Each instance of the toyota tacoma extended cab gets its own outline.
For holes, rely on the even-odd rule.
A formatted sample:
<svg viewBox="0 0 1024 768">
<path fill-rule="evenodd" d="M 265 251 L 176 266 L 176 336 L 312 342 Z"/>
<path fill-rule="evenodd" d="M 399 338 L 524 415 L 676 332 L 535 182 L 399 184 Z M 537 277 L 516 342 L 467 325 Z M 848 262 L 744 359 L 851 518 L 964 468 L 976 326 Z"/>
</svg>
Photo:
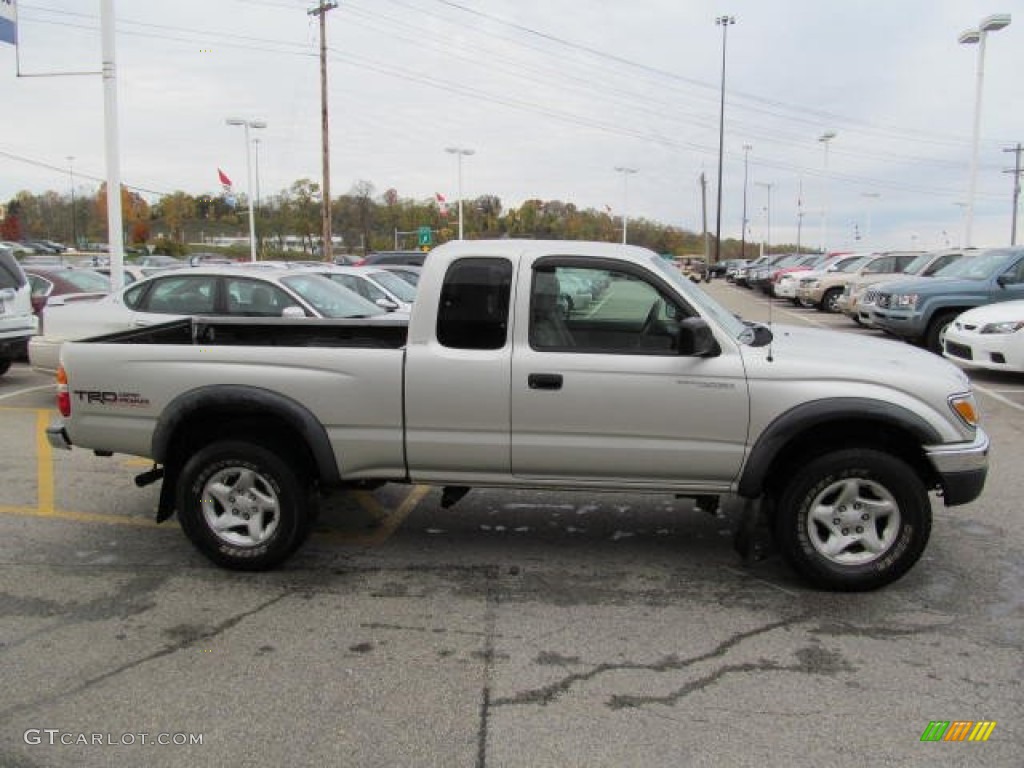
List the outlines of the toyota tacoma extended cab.
<svg viewBox="0 0 1024 768">
<path fill-rule="evenodd" d="M 819 330 L 747 324 L 723 308 L 668 261 L 645 249 L 617 244 L 504 240 L 452 242 L 434 250 L 426 260 L 411 318 L 386 324 L 355 320 L 194 318 L 65 344 L 57 382 L 60 419 L 47 429 L 51 445 L 152 458 L 154 468 L 135 479 L 138 485 L 162 479 L 157 520 L 175 514 L 193 544 L 219 566 L 253 570 L 274 567 L 293 553 L 309 533 L 321 491 L 394 482 L 443 486 L 442 504 L 452 503 L 473 486 L 665 493 L 695 498 L 704 508 L 725 495 L 744 499 L 744 521 L 754 518 L 769 526 L 780 551 L 799 573 L 819 587 L 851 591 L 877 588 L 902 576 L 924 552 L 932 524 L 931 491 L 947 506 L 966 504 L 982 493 L 989 447 L 966 374 L 940 357 L 898 343 Z M 567 284 L 587 286 L 592 300 L 582 309 L 563 300 Z"/>
</svg>

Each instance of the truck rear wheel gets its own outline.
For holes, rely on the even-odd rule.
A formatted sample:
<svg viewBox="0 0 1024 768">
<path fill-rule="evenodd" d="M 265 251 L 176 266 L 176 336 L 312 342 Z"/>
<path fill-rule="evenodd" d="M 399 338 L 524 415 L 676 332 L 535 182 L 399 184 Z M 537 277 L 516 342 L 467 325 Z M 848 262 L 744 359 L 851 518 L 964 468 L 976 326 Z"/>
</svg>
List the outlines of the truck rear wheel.
<svg viewBox="0 0 1024 768">
<path fill-rule="evenodd" d="M 311 496 L 309 484 L 290 464 L 263 446 L 239 440 L 225 440 L 207 446 L 192 456 L 183 467 L 178 486 L 177 509 L 181 526 L 188 537 L 203 554 L 218 565 L 235 570 L 266 570 L 284 561 L 308 536 L 312 517 L 307 509 Z"/>
<path fill-rule="evenodd" d="M 797 472 L 781 494 L 774 521 L 776 540 L 783 555 L 798 572 L 818 587 L 840 591 L 864 591 L 878 588 L 897 580 L 909 570 L 921 556 L 929 539 L 931 526 L 931 508 L 927 490 L 913 469 L 899 458 L 876 450 L 857 448 L 834 451 L 812 460 Z"/>
</svg>

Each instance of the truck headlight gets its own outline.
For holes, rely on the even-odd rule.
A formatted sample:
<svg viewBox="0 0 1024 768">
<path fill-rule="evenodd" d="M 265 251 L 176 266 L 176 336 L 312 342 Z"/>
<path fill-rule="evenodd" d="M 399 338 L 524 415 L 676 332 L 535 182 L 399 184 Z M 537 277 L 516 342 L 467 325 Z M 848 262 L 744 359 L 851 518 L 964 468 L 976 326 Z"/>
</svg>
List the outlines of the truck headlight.
<svg viewBox="0 0 1024 768">
<path fill-rule="evenodd" d="M 964 424 L 973 429 L 977 427 L 979 420 L 979 415 L 973 393 L 960 393 L 949 397 L 948 401 L 951 408 L 957 415 Z"/>
<path fill-rule="evenodd" d="M 1016 332 L 1024 328 L 1024 321 L 1008 321 L 983 325 L 980 331 L 981 334 L 1007 334 Z"/>
<path fill-rule="evenodd" d="M 907 309 L 913 309 L 916 307 L 918 300 L 918 294 L 895 294 L 892 296 L 890 305 L 892 308 Z"/>
</svg>

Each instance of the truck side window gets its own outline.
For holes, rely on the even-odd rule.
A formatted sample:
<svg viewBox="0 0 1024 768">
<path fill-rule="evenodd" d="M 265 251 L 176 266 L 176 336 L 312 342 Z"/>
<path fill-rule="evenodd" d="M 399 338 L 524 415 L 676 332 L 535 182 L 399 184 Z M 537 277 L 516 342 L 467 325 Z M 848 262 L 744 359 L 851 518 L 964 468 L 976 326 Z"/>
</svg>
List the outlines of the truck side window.
<svg viewBox="0 0 1024 768">
<path fill-rule="evenodd" d="M 633 274 L 612 269 L 562 266 L 547 266 L 535 269 L 531 290 L 529 340 L 532 348 L 543 351 L 570 351 L 580 353 L 619 354 L 676 354 L 679 338 L 679 319 L 689 315 L 651 283 Z"/>
<path fill-rule="evenodd" d="M 465 349 L 499 349 L 506 345 L 512 274 L 512 265 L 507 259 L 470 257 L 456 260 L 448 267 L 441 290 L 436 331 L 439 342 L 446 347 Z"/>
</svg>

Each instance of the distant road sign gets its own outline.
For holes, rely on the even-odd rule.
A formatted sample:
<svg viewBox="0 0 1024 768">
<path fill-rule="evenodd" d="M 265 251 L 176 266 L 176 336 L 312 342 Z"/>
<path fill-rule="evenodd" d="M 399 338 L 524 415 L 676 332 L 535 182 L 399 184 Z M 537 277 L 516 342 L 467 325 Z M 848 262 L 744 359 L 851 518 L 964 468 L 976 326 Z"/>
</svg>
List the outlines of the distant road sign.
<svg viewBox="0 0 1024 768">
<path fill-rule="evenodd" d="M 431 226 L 422 226 L 418 228 L 418 246 L 429 246 L 433 244 L 433 232 Z"/>
</svg>

